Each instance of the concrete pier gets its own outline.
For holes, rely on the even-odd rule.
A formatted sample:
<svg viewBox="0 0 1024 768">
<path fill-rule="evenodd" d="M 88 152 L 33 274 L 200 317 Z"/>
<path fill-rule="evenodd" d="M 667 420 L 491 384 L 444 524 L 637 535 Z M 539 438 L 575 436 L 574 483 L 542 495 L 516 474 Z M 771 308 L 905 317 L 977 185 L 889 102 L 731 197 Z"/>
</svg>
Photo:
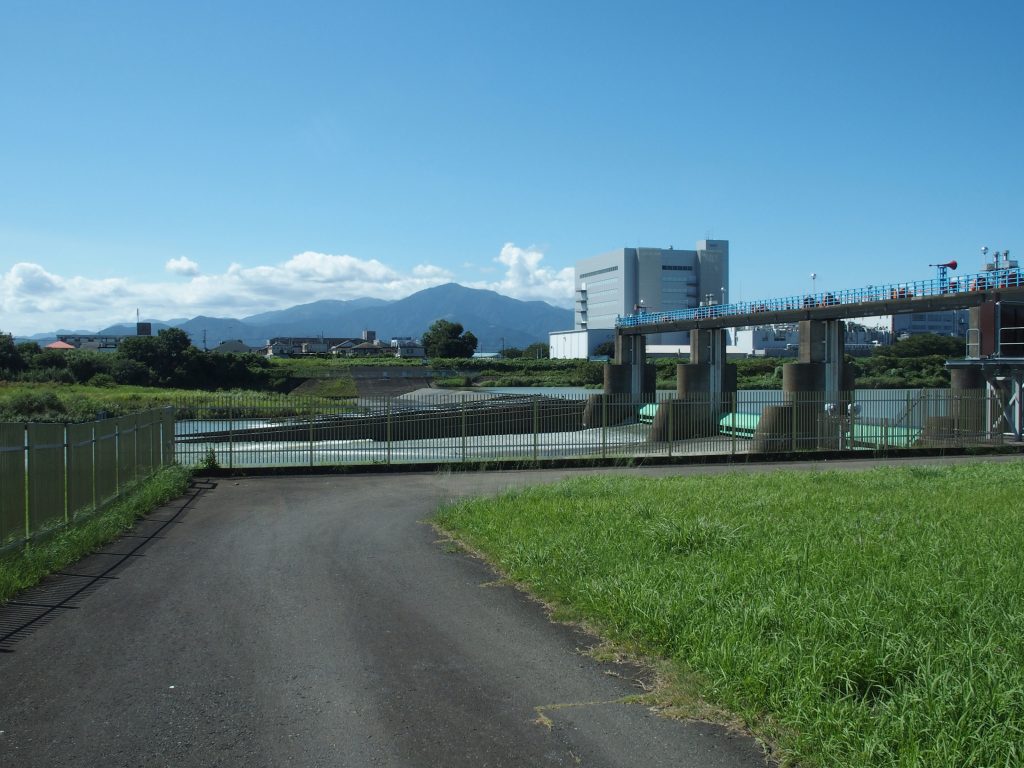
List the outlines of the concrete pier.
<svg viewBox="0 0 1024 768">
<path fill-rule="evenodd" d="M 661 403 L 655 416 L 649 438 L 650 441 L 676 440 L 713 435 L 719 433 L 719 422 L 723 414 L 734 409 L 737 377 L 736 365 L 726 362 L 726 333 L 724 329 L 714 330 L 694 330 L 690 332 L 690 363 L 676 365 L 677 385 L 675 398 Z"/>
<path fill-rule="evenodd" d="M 584 409 L 583 422 L 586 427 L 614 426 L 637 420 L 639 404 L 655 402 L 656 393 L 656 366 L 646 363 L 646 338 L 641 335 L 626 336 L 620 333 L 616 335 L 614 362 L 605 364 L 603 372 L 603 394 L 590 396 Z"/>
<path fill-rule="evenodd" d="M 840 448 L 850 416 L 854 385 L 853 372 L 845 363 L 845 324 L 839 320 L 804 320 L 799 323 L 799 348 L 797 362 L 783 365 L 783 390 L 786 404 L 766 407 L 754 436 L 753 449 L 770 452 L 810 449 Z"/>
</svg>

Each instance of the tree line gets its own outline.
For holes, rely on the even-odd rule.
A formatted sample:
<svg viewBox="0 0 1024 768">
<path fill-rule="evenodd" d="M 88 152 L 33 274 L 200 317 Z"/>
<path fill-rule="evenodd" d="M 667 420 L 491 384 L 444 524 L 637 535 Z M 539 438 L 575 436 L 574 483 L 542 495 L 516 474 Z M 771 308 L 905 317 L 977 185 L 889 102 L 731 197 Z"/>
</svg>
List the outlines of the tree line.
<svg viewBox="0 0 1024 768">
<path fill-rule="evenodd" d="M 133 385 L 195 389 L 246 389 L 268 391 L 286 391 L 296 384 L 294 371 L 254 354 L 219 354 L 195 349 L 184 330 L 173 328 L 160 331 L 156 337 L 125 337 L 115 353 L 80 350 L 42 350 L 36 342 L 13 343 L 12 337 L 0 334 L 0 381 L 48 382 L 100 386 Z M 458 323 L 442 320 L 434 324 L 422 338 L 432 364 L 468 372 L 475 382 L 478 378 L 501 386 L 599 386 L 602 380 L 601 362 L 547 360 L 547 345 L 537 343 L 522 350 L 506 347 L 503 360 L 470 360 L 477 344 L 475 336 Z M 925 333 L 881 348 L 868 357 L 847 358 L 856 375 L 858 388 L 945 387 L 950 382 L 945 360 L 964 356 L 964 341 Z M 782 366 L 792 359 L 766 357 L 737 360 L 739 385 L 743 389 L 776 389 L 781 387 Z M 659 386 L 674 388 L 675 364 L 684 360 L 656 360 Z"/>
<path fill-rule="evenodd" d="M 99 386 L 130 385 L 193 389 L 241 388 L 263 390 L 281 390 L 287 386 L 287 373 L 274 370 L 268 360 L 256 354 L 219 354 L 202 351 L 193 346 L 187 334 L 179 328 L 162 329 L 156 336 L 131 336 L 124 338 L 114 353 L 85 350 L 43 349 L 35 342 L 14 343 L 10 336 L 0 334 L 0 380 L 28 382 L 45 382 Z"/>
</svg>

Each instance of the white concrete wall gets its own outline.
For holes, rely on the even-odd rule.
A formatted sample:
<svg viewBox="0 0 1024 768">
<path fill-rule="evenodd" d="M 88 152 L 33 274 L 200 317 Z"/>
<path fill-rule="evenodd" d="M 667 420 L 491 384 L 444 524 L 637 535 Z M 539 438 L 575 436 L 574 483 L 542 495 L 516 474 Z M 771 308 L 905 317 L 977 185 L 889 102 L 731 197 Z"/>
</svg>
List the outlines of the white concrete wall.
<svg viewBox="0 0 1024 768">
<path fill-rule="evenodd" d="M 614 332 L 606 329 L 578 330 L 549 332 L 549 356 L 553 359 L 588 359 L 593 352 L 594 348 L 606 341 L 614 339 Z"/>
</svg>

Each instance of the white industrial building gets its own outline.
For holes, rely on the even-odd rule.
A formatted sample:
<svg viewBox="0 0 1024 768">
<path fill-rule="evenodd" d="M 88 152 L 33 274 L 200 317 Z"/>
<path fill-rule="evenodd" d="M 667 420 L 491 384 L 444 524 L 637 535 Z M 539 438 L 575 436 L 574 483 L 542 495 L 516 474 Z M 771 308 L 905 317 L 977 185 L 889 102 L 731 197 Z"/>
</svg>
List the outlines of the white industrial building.
<svg viewBox="0 0 1024 768">
<path fill-rule="evenodd" d="M 741 327 L 734 331 L 734 343 L 730 350 L 741 356 L 762 356 L 775 357 L 796 356 L 799 346 L 799 329 L 796 323 Z M 868 354 L 876 347 L 890 343 L 891 335 L 887 329 L 868 327 L 855 323 L 846 322 L 844 343 L 846 353 L 851 355 Z"/>
<path fill-rule="evenodd" d="M 935 312 L 897 314 L 891 317 L 891 331 L 894 339 L 925 333 L 932 333 L 945 336 L 965 337 L 968 324 L 969 311 L 965 309 Z"/>
<path fill-rule="evenodd" d="M 729 299 L 729 243 L 725 240 L 699 240 L 695 250 L 677 250 L 673 248 L 622 248 L 577 262 L 575 269 L 574 329 L 549 333 L 549 353 L 552 358 L 588 358 L 598 345 L 613 338 L 616 318 L 642 309 L 653 312 L 692 308 L 704 303 L 727 303 Z M 650 334 L 647 342 L 652 345 L 670 345 L 689 344 L 688 333 Z"/>
<path fill-rule="evenodd" d="M 594 330 L 582 329 L 553 332 L 549 333 L 549 357 L 556 359 L 587 359 L 595 354 L 594 350 L 603 343 L 614 340 L 614 330 Z"/>
</svg>

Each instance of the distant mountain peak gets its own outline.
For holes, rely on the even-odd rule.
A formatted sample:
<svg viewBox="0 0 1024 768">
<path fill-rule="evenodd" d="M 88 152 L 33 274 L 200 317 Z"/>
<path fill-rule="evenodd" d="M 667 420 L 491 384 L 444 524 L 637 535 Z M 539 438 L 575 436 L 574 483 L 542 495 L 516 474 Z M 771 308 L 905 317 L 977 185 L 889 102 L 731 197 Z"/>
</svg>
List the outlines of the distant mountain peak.
<svg viewBox="0 0 1024 768">
<path fill-rule="evenodd" d="M 522 301 L 488 289 L 472 288 L 451 282 L 422 290 L 402 299 L 391 301 L 366 297 L 348 300 L 320 300 L 278 310 L 272 310 L 238 319 L 200 315 L 189 320 L 166 322 L 151 320 L 154 334 L 164 327 L 178 327 L 186 331 L 196 346 L 216 347 L 221 341 L 240 339 L 252 346 L 257 346 L 276 336 L 319 336 L 359 338 L 364 330 L 374 330 L 380 339 L 406 336 L 419 337 L 439 318 L 458 322 L 479 338 L 481 351 L 496 350 L 504 347 L 523 347 L 538 341 L 547 341 L 548 332 L 572 327 L 573 315 L 571 310 L 554 306 L 542 301 Z M 131 334 L 136 331 L 133 323 L 112 326 L 100 332 L 107 334 Z"/>
</svg>

